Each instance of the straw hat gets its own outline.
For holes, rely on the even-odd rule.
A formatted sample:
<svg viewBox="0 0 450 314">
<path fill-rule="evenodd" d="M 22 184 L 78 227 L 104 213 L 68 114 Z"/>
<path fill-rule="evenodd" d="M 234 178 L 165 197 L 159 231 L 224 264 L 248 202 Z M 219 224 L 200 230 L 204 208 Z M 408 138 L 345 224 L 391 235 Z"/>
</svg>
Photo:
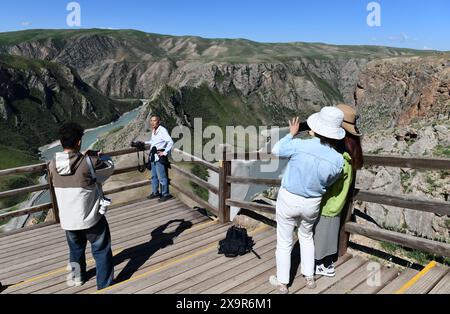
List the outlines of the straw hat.
<svg viewBox="0 0 450 314">
<path fill-rule="evenodd" d="M 340 104 L 336 106 L 336 107 L 341 110 L 344 114 L 344 120 L 342 126 L 346 131 L 353 135 L 359 137 L 363 135 L 359 132 L 359 131 L 356 126 L 357 115 L 356 112 L 351 106 L 343 104 Z"/>
<path fill-rule="evenodd" d="M 341 127 L 343 122 L 344 116 L 343 112 L 335 107 L 324 107 L 320 112 L 312 115 L 307 119 L 307 123 L 311 130 L 320 135 L 328 138 L 340 140 L 345 137 L 345 130 Z"/>
</svg>

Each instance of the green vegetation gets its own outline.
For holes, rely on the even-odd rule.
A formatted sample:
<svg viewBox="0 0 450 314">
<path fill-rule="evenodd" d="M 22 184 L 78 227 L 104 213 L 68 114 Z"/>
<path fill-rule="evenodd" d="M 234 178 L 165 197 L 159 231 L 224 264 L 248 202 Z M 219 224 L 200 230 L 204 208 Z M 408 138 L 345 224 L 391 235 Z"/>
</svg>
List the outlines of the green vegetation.
<svg viewBox="0 0 450 314">
<path fill-rule="evenodd" d="M 30 175 L 14 175 L 12 176 L 2 177 L 0 180 L 0 191 L 5 191 L 17 189 L 37 184 L 37 177 Z M 26 200 L 28 196 L 26 193 L 22 195 L 5 198 L 0 200 L 0 208 L 7 208 L 13 206 Z"/>
<path fill-rule="evenodd" d="M 410 259 L 419 264 L 424 266 L 430 262 L 434 260 L 441 259 L 440 257 L 435 255 L 424 252 L 417 250 L 406 248 L 399 245 L 387 242 L 381 241 L 380 244 L 385 251 L 390 254 L 399 254 L 405 256 Z M 445 257 L 439 261 L 446 265 L 450 266 L 450 258 Z"/>
<path fill-rule="evenodd" d="M 40 163 L 37 157 L 25 151 L 18 150 L 11 147 L 3 146 L 5 145 L 0 145 L 0 170 L 18 167 L 26 165 L 30 165 Z"/>
<path fill-rule="evenodd" d="M 46 210 L 42 212 L 39 216 L 35 218 L 34 224 L 40 224 L 45 222 L 45 218 L 46 219 L 49 212 L 49 210 Z"/>
<path fill-rule="evenodd" d="M 381 241 L 380 244 L 383 249 L 390 253 L 395 253 L 399 248 L 400 250 L 400 246 L 397 245 L 389 242 Z"/>
<path fill-rule="evenodd" d="M 96 141 L 92 147 L 93 150 L 103 150 L 105 146 L 107 138 L 110 137 L 116 133 L 120 131 L 124 128 L 124 126 L 120 126 L 111 130 Z"/>
<path fill-rule="evenodd" d="M 309 75 L 312 76 L 314 82 L 324 94 L 326 98 L 331 102 L 329 103 L 343 102 L 344 100 L 342 95 L 339 90 L 333 87 L 330 83 L 323 79 L 312 73 Z"/>
<path fill-rule="evenodd" d="M 434 156 L 441 157 L 450 158 L 450 146 L 444 146 L 440 144 L 434 148 L 433 153 Z"/>
<path fill-rule="evenodd" d="M 0 146 L 0 169 L 6 169 L 39 163 L 39 159 L 28 153 L 1 145 Z M 0 177 L 0 191 L 5 191 L 37 184 L 37 176 L 29 174 L 30 175 L 13 175 L 4 177 Z M 19 196 L 2 199 L 0 201 L 0 208 L 7 208 L 19 203 L 27 199 L 28 195 Z"/>
<path fill-rule="evenodd" d="M 282 43 L 260 43 L 243 39 L 209 39 L 193 36 L 172 36 L 148 33 L 132 30 L 83 29 L 84 30 L 31 30 L 15 32 L 0 33 L 0 45 L 13 45 L 25 42 L 35 41 L 44 43 L 50 40 L 57 46 L 61 47 L 69 41 L 79 40 L 83 37 L 92 36 L 107 36 L 121 42 L 128 42 L 127 46 L 132 46 L 148 53 L 157 58 L 167 57 L 173 60 L 178 60 L 182 58 L 188 58 L 197 60 L 201 62 L 208 62 L 212 61 L 233 63 L 276 62 L 284 63 L 301 58 L 313 57 L 317 60 L 321 59 L 342 58 L 368 58 L 404 56 L 424 56 L 437 54 L 438 52 L 376 46 L 334 45 L 329 45 L 321 43 L 304 43 L 300 42 Z M 169 40 L 180 43 L 188 40 L 192 44 L 197 54 L 194 58 L 190 49 L 177 49 L 174 53 L 162 47 L 161 43 Z M 139 60 L 139 56 L 130 50 L 130 61 Z"/>
<path fill-rule="evenodd" d="M 412 171 L 401 171 L 400 174 L 401 184 L 405 192 L 406 193 L 410 193 L 412 192 L 412 188 L 411 183 L 412 185 L 412 179 L 416 176 L 417 172 L 418 171 L 414 170 Z"/>
<path fill-rule="evenodd" d="M 370 154 L 377 155 L 384 150 L 382 149 L 384 148 L 380 148 L 367 152 Z"/>
<path fill-rule="evenodd" d="M 17 211 L 19 209 L 19 205 L 17 205 L 12 207 L 11 207 L 5 210 L 6 209 L 1 210 L 1 212 L 2 214 L 10 212 Z M 0 223 L 0 227 L 6 224 L 11 220 L 9 219 L 4 219 L 6 220 L 1 220 Z"/>
<path fill-rule="evenodd" d="M 0 97 L 4 98 L 6 107 L 10 113 L 7 120 L 0 120 L 0 145 L 37 154 L 37 148 L 54 140 L 57 136 L 58 129 L 61 124 L 68 121 L 80 123 L 85 129 L 108 123 L 118 118 L 123 113 L 136 107 L 141 103 L 135 100 L 125 101 L 115 101 L 104 96 L 81 80 L 75 71 L 53 62 L 33 60 L 15 56 L 3 55 L 0 58 L 0 73 L 12 73 L 10 79 L 3 82 L 4 87 L 0 92 Z M 47 86 L 50 78 L 54 83 L 51 87 Z M 32 86 L 30 81 L 34 81 Z"/>
<path fill-rule="evenodd" d="M 205 85 L 196 88 L 192 87 L 183 87 L 179 91 L 167 86 L 163 89 L 158 97 L 150 103 L 149 110 L 160 115 L 166 126 L 170 129 L 178 125 L 175 116 L 184 117 L 183 125 L 189 125 L 193 128 L 195 118 L 202 118 L 202 124 L 203 128 L 212 125 L 221 127 L 224 135 L 225 133 L 225 127 L 237 125 L 245 126 L 254 125 L 261 125 L 264 117 L 269 116 L 268 113 L 261 111 L 252 100 L 245 102 L 237 90 L 232 90 L 228 95 L 223 95 Z M 174 110 L 169 112 L 168 107 Z"/>
<path fill-rule="evenodd" d="M 427 172 L 426 178 L 427 188 L 428 192 L 431 193 L 435 191 L 440 188 L 442 188 L 442 184 L 440 182 L 436 181 L 436 179 L 432 177 L 431 173 Z"/>
<path fill-rule="evenodd" d="M 207 169 L 207 168 L 197 164 L 194 164 L 194 165 L 191 170 L 192 174 L 193 174 L 202 179 L 206 181 L 208 180 L 209 176 Z M 208 201 L 209 197 L 209 191 L 206 189 L 196 184 L 197 183 L 190 182 L 191 185 L 195 194 L 202 198 L 203 200 Z"/>
</svg>

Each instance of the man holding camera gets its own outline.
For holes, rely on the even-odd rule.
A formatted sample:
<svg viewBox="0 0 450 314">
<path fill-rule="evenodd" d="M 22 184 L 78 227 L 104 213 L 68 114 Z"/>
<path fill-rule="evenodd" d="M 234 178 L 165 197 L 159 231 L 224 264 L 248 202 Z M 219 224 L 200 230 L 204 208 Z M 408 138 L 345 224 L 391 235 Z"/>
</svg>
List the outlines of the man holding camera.
<svg viewBox="0 0 450 314">
<path fill-rule="evenodd" d="M 80 152 L 84 130 L 79 124 L 69 123 L 62 126 L 60 130 L 60 141 L 64 152 L 56 153 L 55 159 L 49 163 L 50 179 L 53 183 L 59 210 L 61 226 L 66 232 L 66 236 L 70 252 L 70 262 L 67 270 L 71 271 L 68 283 L 75 286 L 80 286 L 84 283 L 86 272 L 86 262 L 85 251 L 88 240 L 91 244 L 93 257 L 96 263 L 97 289 L 104 289 L 113 283 L 113 258 L 111 248 L 111 240 L 108 222 L 103 214 L 108 201 L 103 195 L 100 184 L 112 175 L 114 168 L 113 161 L 99 152 L 89 151 L 84 154 Z"/>
<path fill-rule="evenodd" d="M 152 129 L 152 136 L 150 141 L 144 143 L 150 145 L 149 167 L 151 168 L 152 192 L 148 199 L 152 199 L 159 198 L 160 203 L 168 200 L 173 197 L 169 193 L 169 186 L 168 171 L 169 163 L 168 156 L 172 149 L 174 143 L 167 130 L 161 124 L 161 118 L 157 115 L 152 115 L 150 122 Z M 159 187 L 161 184 L 161 191 L 159 191 Z"/>
</svg>

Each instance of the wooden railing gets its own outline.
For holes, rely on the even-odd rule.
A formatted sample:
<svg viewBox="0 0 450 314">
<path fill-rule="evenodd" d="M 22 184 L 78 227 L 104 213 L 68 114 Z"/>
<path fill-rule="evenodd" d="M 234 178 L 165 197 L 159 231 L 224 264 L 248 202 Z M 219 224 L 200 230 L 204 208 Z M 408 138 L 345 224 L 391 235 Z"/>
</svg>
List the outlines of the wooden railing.
<svg viewBox="0 0 450 314">
<path fill-rule="evenodd" d="M 172 164 L 172 171 L 218 196 L 218 204 L 217 208 L 177 182 L 170 182 L 171 186 L 217 216 L 222 223 L 228 222 L 230 218 L 230 207 L 237 207 L 251 211 L 266 213 L 275 213 L 275 207 L 231 198 L 231 184 L 254 184 L 272 186 L 280 186 L 281 179 L 268 179 L 232 176 L 231 171 L 232 160 L 266 160 L 278 158 L 269 154 L 259 153 L 249 153 L 237 155 L 229 153 L 228 146 L 222 146 L 222 156 L 218 166 L 175 148 L 173 153 L 183 155 L 183 160 L 193 162 L 219 174 L 219 186 L 217 187 L 176 165 Z M 426 239 L 396 232 L 354 223 L 350 220 L 353 209 L 354 201 L 362 201 L 404 208 L 450 216 L 450 203 L 447 202 L 373 192 L 357 189 L 353 185 L 351 195 L 341 215 L 342 226 L 339 237 L 339 254 L 343 255 L 347 249 L 350 234 L 358 234 L 374 239 L 388 242 L 442 256 L 450 257 L 450 244 Z M 364 156 L 365 166 L 379 166 L 437 170 L 450 170 L 450 159 L 410 158 L 373 155 Z M 51 179 L 49 183 L 7 191 L 0 192 L 0 199 L 49 189 L 52 202 L 7 213 L 0 215 L 0 221 L 45 210 L 52 209 L 55 217 L 54 221 L 22 229 L 15 232 L 21 232 L 59 222 L 57 204 L 52 188 Z M 0 176 L 29 173 L 48 174 L 47 164 L 43 163 L 36 165 L 9 169 L 0 171 Z M 150 185 L 150 180 L 144 180 L 104 191 L 107 195 L 121 192 Z M 112 157 L 125 155 L 138 152 L 134 148 L 104 153 Z M 114 176 L 139 170 L 137 166 L 119 168 L 114 171 Z"/>
<path fill-rule="evenodd" d="M 53 224 L 59 223 L 59 216 L 57 202 L 50 177 L 47 163 L 36 164 L 36 165 L 0 170 L 0 177 L 21 174 L 36 174 L 41 176 L 46 174 L 48 183 L 0 192 L 0 199 L 22 195 L 42 191 L 49 190 L 51 202 L 34 206 L 5 213 L 0 215 L 0 221 L 44 211 L 52 209 L 54 219 L 48 222 L 0 234 L 2 236 L 25 231 Z M 191 181 L 213 193 L 218 194 L 218 188 L 189 172 L 176 165 L 172 164 L 172 170 Z M 186 188 L 181 186 L 175 182 L 171 182 L 171 186 L 214 214 L 220 217 L 218 208 L 213 206 Z M 219 174 L 219 167 L 214 165 L 194 156 L 174 148 L 174 153 L 183 155 L 183 160 L 192 162 L 203 166 Z M 110 195 L 129 190 L 151 185 L 150 179 L 138 182 L 131 183 L 122 186 L 103 191 L 106 195 Z M 104 153 L 111 157 L 121 156 L 138 152 L 137 148 L 130 148 Z M 113 176 L 116 175 L 138 171 L 138 165 L 128 167 L 118 168 L 114 170 Z M 148 154 L 148 145 L 144 153 Z"/>
<path fill-rule="evenodd" d="M 409 235 L 374 227 L 358 224 L 350 221 L 355 201 L 362 201 L 404 208 L 450 216 L 450 202 L 427 199 L 367 191 L 355 188 L 353 183 L 349 199 L 341 215 L 341 229 L 339 237 L 339 255 L 346 254 L 350 234 L 357 234 L 377 240 L 393 243 L 406 247 L 419 250 L 440 256 L 450 257 L 450 244 Z M 450 170 L 450 159 L 428 158 L 410 158 L 374 155 L 364 155 L 365 166 L 379 166 L 434 170 Z M 281 183 L 281 179 L 267 179 L 233 176 L 228 174 L 219 178 L 226 189 L 220 191 L 225 194 L 221 199 L 225 199 L 226 206 L 234 206 L 251 211 L 266 213 L 275 213 L 275 206 L 243 201 L 229 198 L 229 192 L 232 183 L 247 184 L 254 184 L 278 187 Z M 264 153 L 248 153 L 239 155 L 233 154 L 228 154 L 222 163 L 224 169 L 230 169 L 232 160 L 266 160 L 278 158 Z"/>
</svg>

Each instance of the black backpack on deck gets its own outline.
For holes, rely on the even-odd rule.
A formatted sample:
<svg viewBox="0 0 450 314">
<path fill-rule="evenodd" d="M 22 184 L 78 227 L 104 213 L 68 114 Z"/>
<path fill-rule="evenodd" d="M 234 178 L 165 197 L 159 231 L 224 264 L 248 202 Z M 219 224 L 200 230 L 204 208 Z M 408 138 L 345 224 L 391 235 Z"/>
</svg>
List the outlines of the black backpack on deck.
<svg viewBox="0 0 450 314">
<path fill-rule="evenodd" d="M 251 251 L 254 245 L 254 242 L 252 238 L 248 236 L 246 228 L 241 228 L 236 226 L 232 226 L 232 227 L 228 229 L 225 239 L 219 241 L 219 245 L 218 252 L 219 254 L 223 254 L 227 257 L 234 257 L 238 256 L 243 255 Z"/>
</svg>

